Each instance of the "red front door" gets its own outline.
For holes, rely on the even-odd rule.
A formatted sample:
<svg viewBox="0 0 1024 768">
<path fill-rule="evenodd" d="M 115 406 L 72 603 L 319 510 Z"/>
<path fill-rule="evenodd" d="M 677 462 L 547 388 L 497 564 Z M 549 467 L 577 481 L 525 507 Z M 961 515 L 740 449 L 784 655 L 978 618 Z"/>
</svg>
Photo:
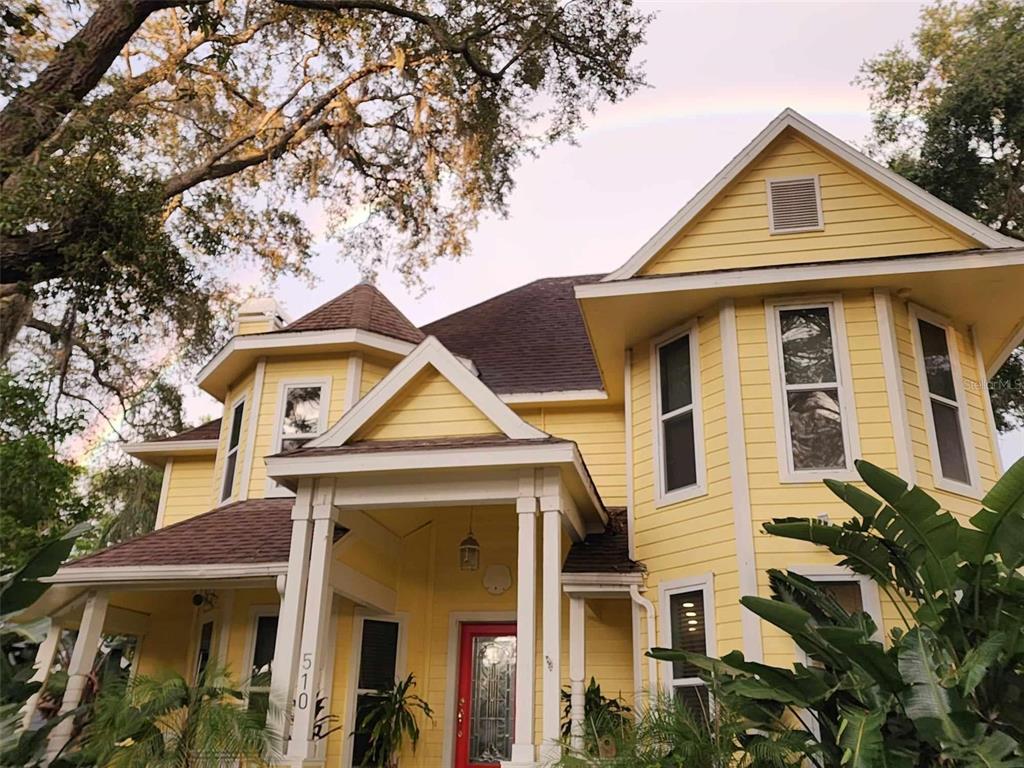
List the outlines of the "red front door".
<svg viewBox="0 0 1024 768">
<path fill-rule="evenodd" d="M 510 759 L 513 736 L 516 653 L 516 623 L 494 624 L 462 624 L 460 637 L 455 759 L 455 768 L 482 768 L 488 766 L 498 766 L 499 761 Z"/>
</svg>

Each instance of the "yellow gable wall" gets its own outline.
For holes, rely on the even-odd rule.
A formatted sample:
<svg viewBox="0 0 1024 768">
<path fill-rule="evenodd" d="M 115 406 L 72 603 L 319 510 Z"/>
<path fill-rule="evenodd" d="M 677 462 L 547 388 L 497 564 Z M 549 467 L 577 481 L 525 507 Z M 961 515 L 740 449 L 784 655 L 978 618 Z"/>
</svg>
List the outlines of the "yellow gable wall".
<svg viewBox="0 0 1024 768">
<path fill-rule="evenodd" d="M 406 439 L 497 434 L 499 430 L 467 397 L 432 367 L 428 367 L 414 378 L 366 425 L 354 437 L 358 440 Z"/>
<path fill-rule="evenodd" d="M 975 247 L 975 243 L 929 217 L 806 140 L 787 131 L 770 145 L 733 184 L 650 262 L 641 270 L 641 274 L 666 274 L 716 269 L 767 266 L 847 259 L 938 252 Z M 781 235 L 769 234 L 766 179 L 819 175 L 825 228 L 821 231 Z"/>
<path fill-rule="evenodd" d="M 612 506 L 624 506 L 626 502 L 625 473 L 625 421 L 623 408 L 619 406 L 603 406 L 525 408 L 518 410 L 523 419 L 532 425 L 554 436 L 575 441 L 594 482 L 605 504 Z"/>
</svg>

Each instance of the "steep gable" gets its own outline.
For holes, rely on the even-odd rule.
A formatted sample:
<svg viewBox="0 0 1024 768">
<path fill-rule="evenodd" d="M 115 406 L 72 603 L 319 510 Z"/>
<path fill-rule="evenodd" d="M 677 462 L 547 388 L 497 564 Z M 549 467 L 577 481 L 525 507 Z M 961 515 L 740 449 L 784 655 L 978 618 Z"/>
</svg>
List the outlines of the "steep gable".
<svg viewBox="0 0 1024 768">
<path fill-rule="evenodd" d="M 417 374 L 393 399 L 353 436 L 353 440 L 392 440 L 501 434 L 501 430 L 455 386 L 431 365 Z"/>
<path fill-rule="evenodd" d="M 728 268 L 737 268 L 949 251 L 972 248 L 978 244 L 930 217 L 806 139 L 788 131 L 773 142 L 716 200 L 692 221 L 654 260 L 647 264 L 640 274 L 667 274 Z M 812 176 L 818 177 L 824 226 L 823 230 L 785 234 L 770 233 L 767 180 Z"/>
<path fill-rule="evenodd" d="M 859 152 L 801 116 L 787 108 L 621 267 L 604 278 L 603 282 L 627 279 L 640 275 L 671 274 L 956 251 L 977 248 L 1013 248 L 1017 243 L 957 210 Z M 768 180 L 792 180 L 810 177 L 819 188 L 824 226 L 808 226 L 803 231 L 771 232 L 769 225 Z"/>
<path fill-rule="evenodd" d="M 546 438 L 547 434 L 527 423 L 482 382 L 435 337 L 429 336 L 395 367 L 336 423 L 322 435 L 309 442 L 308 448 L 337 447 L 352 442 L 469 437 L 501 435 L 514 440 Z"/>
</svg>

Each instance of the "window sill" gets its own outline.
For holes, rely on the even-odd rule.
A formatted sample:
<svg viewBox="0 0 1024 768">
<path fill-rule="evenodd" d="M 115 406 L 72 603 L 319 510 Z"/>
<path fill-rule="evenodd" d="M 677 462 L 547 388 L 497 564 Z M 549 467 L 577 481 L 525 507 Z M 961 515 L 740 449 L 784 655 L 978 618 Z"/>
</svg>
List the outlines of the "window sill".
<svg viewBox="0 0 1024 768">
<path fill-rule="evenodd" d="M 656 493 L 655 502 L 655 508 L 662 508 L 709 495 L 705 485 L 702 484 L 675 490 L 665 494 Z"/>
<path fill-rule="evenodd" d="M 960 497 L 974 501 L 982 501 L 984 494 L 981 489 L 975 486 L 967 485 L 954 481 L 943 478 L 933 478 L 933 484 L 935 489 L 956 495 Z"/>
<path fill-rule="evenodd" d="M 847 482 L 861 480 L 860 476 L 853 469 L 837 469 L 835 470 L 780 471 L 779 478 L 781 484 L 819 484 L 824 480 L 829 479 Z"/>
</svg>

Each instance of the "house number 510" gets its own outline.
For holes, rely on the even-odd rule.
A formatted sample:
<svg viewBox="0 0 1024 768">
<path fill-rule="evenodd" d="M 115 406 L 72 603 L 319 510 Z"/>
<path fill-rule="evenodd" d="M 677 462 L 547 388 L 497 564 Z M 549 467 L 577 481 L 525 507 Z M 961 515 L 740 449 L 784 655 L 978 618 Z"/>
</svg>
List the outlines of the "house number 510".
<svg viewBox="0 0 1024 768">
<path fill-rule="evenodd" d="M 309 676 L 309 671 L 312 667 L 312 654 L 308 652 L 303 654 L 302 665 L 303 672 L 302 675 L 302 690 L 297 698 L 297 707 L 304 710 L 308 708 L 309 700 L 309 693 L 308 691 L 310 683 Z"/>
</svg>

